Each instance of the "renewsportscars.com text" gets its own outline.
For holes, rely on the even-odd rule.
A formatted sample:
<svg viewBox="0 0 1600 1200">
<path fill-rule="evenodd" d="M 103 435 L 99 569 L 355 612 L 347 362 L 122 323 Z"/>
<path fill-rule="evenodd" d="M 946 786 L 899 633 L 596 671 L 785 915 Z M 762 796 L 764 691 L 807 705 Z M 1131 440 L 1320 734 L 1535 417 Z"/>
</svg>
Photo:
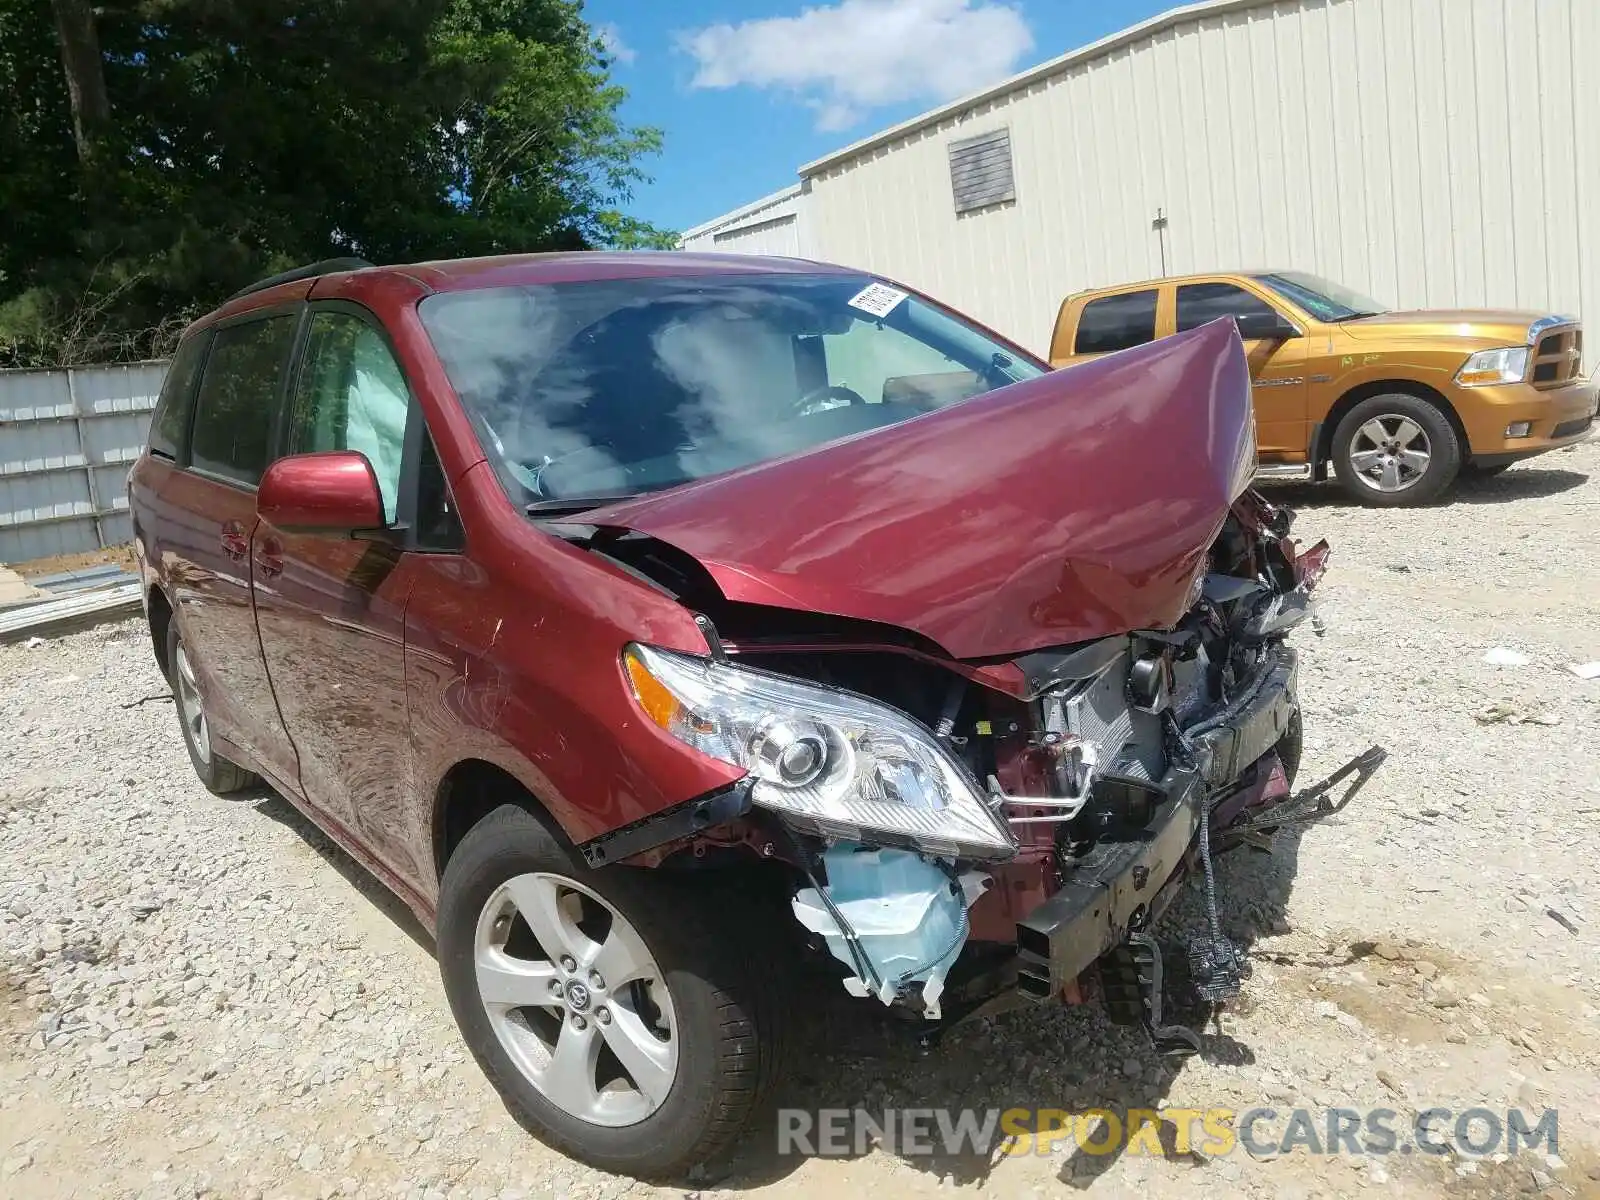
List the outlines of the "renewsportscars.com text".
<svg viewBox="0 0 1600 1200">
<path fill-rule="evenodd" d="M 877 1146 L 901 1157 L 1000 1153 L 1004 1155 L 1049 1154 L 1072 1151 L 1163 1155 L 1167 1148 L 1221 1158 L 1241 1147 L 1255 1156 L 1296 1153 L 1337 1156 L 1516 1154 L 1525 1148 L 1555 1155 L 1559 1150 L 1559 1111 L 1547 1109 L 1535 1115 L 1513 1110 L 1427 1108 L 1411 1115 L 1384 1108 L 1273 1109 L 1185 1108 L 1068 1111 L 1062 1109 L 1018 1107 L 986 1110 L 946 1108 L 779 1110 L 777 1128 L 779 1155 L 856 1157 Z"/>
</svg>

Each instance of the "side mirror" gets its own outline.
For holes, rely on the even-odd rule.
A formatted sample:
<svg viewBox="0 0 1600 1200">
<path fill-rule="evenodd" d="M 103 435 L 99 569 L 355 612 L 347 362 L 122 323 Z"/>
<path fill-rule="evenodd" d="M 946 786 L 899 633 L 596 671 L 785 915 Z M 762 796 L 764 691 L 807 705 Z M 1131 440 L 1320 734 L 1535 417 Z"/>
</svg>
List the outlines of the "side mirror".
<svg viewBox="0 0 1600 1200">
<path fill-rule="evenodd" d="M 279 459 L 269 466 L 259 482 L 256 507 L 259 518 L 282 532 L 347 537 L 358 531 L 378 529 L 386 525 L 380 487 L 368 458 L 360 452 L 346 450 L 300 454 Z"/>
<path fill-rule="evenodd" d="M 1235 320 L 1242 340 L 1282 340 L 1301 336 L 1301 331 L 1285 317 L 1275 312 L 1252 312 L 1236 315 Z"/>
</svg>

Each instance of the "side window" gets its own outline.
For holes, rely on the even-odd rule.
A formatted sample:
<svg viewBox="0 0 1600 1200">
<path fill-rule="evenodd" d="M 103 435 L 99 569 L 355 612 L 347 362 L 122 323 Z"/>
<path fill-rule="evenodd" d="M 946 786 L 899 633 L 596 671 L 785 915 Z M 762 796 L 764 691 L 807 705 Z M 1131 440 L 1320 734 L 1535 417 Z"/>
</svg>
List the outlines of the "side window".
<svg viewBox="0 0 1600 1200">
<path fill-rule="evenodd" d="M 1077 331 L 1074 352 L 1080 354 L 1112 352 L 1148 343 L 1155 338 L 1157 289 L 1101 297 L 1088 302 L 1081 313 Z"/>
<path fill-rule="evenodd" d="M 355 449 L 370 461 L 380 486 L 386 521 L 395 522 L 406 426 L 411 404 L 408 388 L 382 334 L 368 322 L 347 312 L 323 311 L 313 313 L 298 381 L 287 453 Z"/>
<path fill-rule="evenodd" d="M 148 443 L 151 453 L 175 461 L 181 461 L 188 442 L 189 424 L 194 405 L 195 387 L 210 339 L 209 330 L 183 339 L 171 360 L 151 422 Z"/>
<path fill-rule="evenodd" d="M 810 380 L 808 371 L 801 370 L 802 383 L 846 388 L 860 395 L 866 402 L 951 403 L 985 390 L 976 374 L 937 349 L 905 333 L 873 321 L 856 321 L 844 333 L 820 335 L 824 379 Z M 821 400 L 818 407 L 832 407 L 846 400 Z M 805 362 L 804 347 L 797 347 L 797 362 Z"/>
<path fill-rule="evenodd" d="M 1241 288 L 1232 284 L 1219 282 L 1183 285 L 1177 289 L 1176 306 L 1176 329 L 1180 332 L 1192 329 L 1221 317 L 1244 317 L 1270 321 L 1277 320 L 1278 313 L 1270 305 Z"/>
<path fill-rule="evenodd" d="M 197 399 L 190 455 L 193 467 L 254 486 L 267 465 L 279 389 L 297 326 L 296 316 L 285 315 L 229 326 L 216 332 Z"/>
<path fill-rule="evenodd" d="M 417 502 L 415 528 L 415 545 L 423 551 L 454 551 L 462 548 L 465 540 L 464 533 L 444 471 L 431 436 L 423 430 L 417 482 Z"/>
</svg>

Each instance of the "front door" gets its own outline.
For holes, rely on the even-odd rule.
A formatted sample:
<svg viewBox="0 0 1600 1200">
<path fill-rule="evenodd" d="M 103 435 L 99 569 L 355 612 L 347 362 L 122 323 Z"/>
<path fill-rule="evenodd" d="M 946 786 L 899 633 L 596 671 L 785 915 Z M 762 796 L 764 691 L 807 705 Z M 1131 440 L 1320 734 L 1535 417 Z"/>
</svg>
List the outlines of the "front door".
<svg viewBox="0 0 1600 1200">
<path fill-rule="evenodd" d="M 1304 337 L 1266 339 L 1246 337 L 1243 344 L 1250 368 L 1259 453 L 1262 463 L 1304 461 L 1309 436 L 1308 413 L 1307 344 Z M 1223 316 L 1245 321 L 1283 316 L 1264 299 L 1232 283 L 1219 281 L 1179 285 L 1176 290 L 1176 330 L 1182 332 Z"/>
<path fill-rule="evenodd" d="M 261 520 L 251 541 L 256 617 L 267 669 L 285 724 L 299 752 L 301 790 L 308 803 L 361 844 L 373 844 L 362 827 L 381 823 L 410 791 L 410 772 L 403 647 L 405 605 L 414 582 L 414 559 L 395 541 L 349 539 L 290 533 Z M 313 305 L 295 382 L 284 449 L 289 454 L 331 450 L 358 450 L 372 463 L 383 496 L 386 520 L 394 524 L 408 422 L 421 420 L 384 334 L 373 318 L 351 305 Z"/>
</svg>

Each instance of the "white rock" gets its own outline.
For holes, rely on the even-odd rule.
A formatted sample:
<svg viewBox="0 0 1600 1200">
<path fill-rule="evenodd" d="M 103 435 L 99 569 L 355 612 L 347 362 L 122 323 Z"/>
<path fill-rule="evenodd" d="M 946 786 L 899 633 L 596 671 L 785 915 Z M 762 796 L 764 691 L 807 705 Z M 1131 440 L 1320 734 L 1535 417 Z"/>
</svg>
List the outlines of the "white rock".
<svg viewBox="0 0 1600 1200">
<path fill-rule="evenodd" d="M 1483 656 L 1481 661 L 1487 664 L 1501 666 L 1523 666 L 1528 664 L 1530 660 L 1527 656 L 1516 651 L 1500 646 L 1496 646 L 1489 649 Z"/>
</svg>

